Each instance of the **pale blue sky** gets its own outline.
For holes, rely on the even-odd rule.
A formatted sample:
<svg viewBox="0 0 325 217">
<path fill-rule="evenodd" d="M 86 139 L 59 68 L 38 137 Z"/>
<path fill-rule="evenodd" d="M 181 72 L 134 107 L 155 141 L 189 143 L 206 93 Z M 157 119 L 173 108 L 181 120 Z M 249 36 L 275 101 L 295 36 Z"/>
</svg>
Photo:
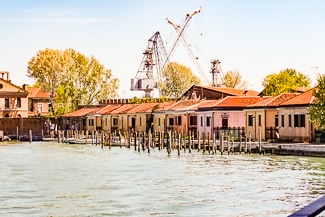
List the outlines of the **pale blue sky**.
<svg viewBox="0 0 325 217">
<path fill-rule="evenodd" d="M 72 48 L 88 56 L 94 56 L 107 68 L 112 70 L 114 76 L 121 79 L 119 92 L 121 97 L 141 96 L 143 92 L 130 92 L 130 79 L 135 77 L 143 56 L 142 52 L 147 47 L 147 41 L 156 31 L 160 31 L 167 48 L 173 43 L 176 35 L 175 30 L 166 21 L 167 17 L 174 22 L 181 24 L 186 14 L 192 12 L 202 6 L 202 11 L 193 17 L 189 24 L 186 35 L 208 78 L 211 78 L 210 69 L 210 61 L 215 58 L 220 59 L 223 73 L 232 70 L 238 70 L 251 89 L 259 91 L 262 89 L 261 82 L 266 75 L 277 72 L 286 68 L 293 68 L 311 77 L 315 82 L 317 72 L 324 73 L 325 67 L 325 1 L 321 0 L 199 0 L 93 0 L 38 1 L 16 0 L 0 0 L 0 71 L 10 71 L 12 82 L 20 86 L 25 83 L 33 84 L 34 80 L 26 76 L 27 63 L 39 50 L 47 48 L 58 49 Z M 191 67 L 194 73 L 197 72 L 181 43 L 175 53 L 173 60 Z"/>
</svg>

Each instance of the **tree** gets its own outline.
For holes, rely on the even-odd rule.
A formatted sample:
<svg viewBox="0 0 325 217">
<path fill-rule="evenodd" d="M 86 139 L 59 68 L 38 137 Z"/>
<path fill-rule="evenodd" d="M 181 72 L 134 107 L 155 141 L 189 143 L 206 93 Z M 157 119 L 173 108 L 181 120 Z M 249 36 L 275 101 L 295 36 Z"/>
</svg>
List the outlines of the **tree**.
<svg viewBox="0 0 325 217">
<path fill-rule="evenodd" d="M 246 88 L 246 85 L 243 81 L 242 83 L 242 78 L 238 71 L 236 70 L 232 71 L 229 71 L 224 75 L 222 85 L 229 88 L 235 88 L 242 89 Z"/>
<path fill-rule="evenodd" d="M 105 98 L 113 97 L 117 96 L 118 82 L 120 81 L 116 78 L 113 78 L 111 70 L 105 69 L 103 65 L 99 63 L 99 61 L 92 56 L 89 58 L 78 52 L 72 49 L 67 49 L 63 51 L 50 49 L 46 48 L 45 50 L 40 50 L 35 57 L 32 57 L 28 64 L 28 76 L 36 79 L 36 83 L 46 91 L 50 92 L 53 115 L 57 115 L 74 110 L 76 109 L 79 104 L 87 105 L 98 102 L 98 100 Z M 55 102 L 58 111 L 54 110 L 53 98 Z"/>
<path fill-rule="evenodd" d="M 178 98 L 189 88 L 193 85 L 197 85 L 201 83 L 200 79 L 192 73 L 191 69 L 185 66 L 181 65 L 176 62 L 170 62 L 164 70 L 163 73 L 163 77 L 161 82 L 159 82 L 159 88 L 161 95 L 166 96 L 172 98 Z"/>
<path fill-rule="evenodd" d="M 311 82 L 309 77 L 305 75 L 300 72 L 298 72 L 294 69 L 286 68 L 288 69 L 283 70 L 278 73 L 274 73 L 266 76 L 263 81 L 262 84 L 264 86 L 263 95 L 272 95 L 272 96 L 281 94 L 282 93 L 287 93 L 296 92 L 301 88 L 309 89 L 310 88 L 310 84 Z"/>
<path fill-rule="evenodd" d="M 308 110 L 310 119 L 315 125 L 317 129 L 324 130 L 325 128 L 325 75 L 318 75 L 317 82 L 318 83 L 317 87 L 313 89 L 313 95 L 315 98 L 314 102 L 310 105 Z"/>
</svg>

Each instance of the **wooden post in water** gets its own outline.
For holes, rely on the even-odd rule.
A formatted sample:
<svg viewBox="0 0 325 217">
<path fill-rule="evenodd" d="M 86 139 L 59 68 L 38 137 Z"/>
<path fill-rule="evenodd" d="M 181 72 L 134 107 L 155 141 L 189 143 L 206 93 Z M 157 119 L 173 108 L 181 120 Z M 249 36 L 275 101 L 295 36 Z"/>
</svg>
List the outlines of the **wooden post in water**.
<svg viewBox="0 0 325 217">
<path fill-rule="evenodd" d="M 224 149 L 224 140 L 223 142 L 224 138 L 224 132 L 222 131 L 219 133 L 221 134 L 220 137 L 220 143 L 221 151 L 220 149 L 221 155 L 223 155 Z"/>
<path fill-rule="evenodd" d="M 232 151 L 233 155 L 235 151 L 234 139 L 233 135 L 232 137 Z"/>
<path fill-rule="evenodd" d="M 199 152 L 201 148 L 200 139 L 200 133 L 198 130 L 197 134 L 198 142 L 198 152 Z"/>
<path fill-rule="evenodd" d="M 212 151 L 214 155 L 216 153 L 216 149 L 215 144 L 216 146 L 216 140 L 215 133 L 214 130 L 212 135 L 213 137 L 213 142 Z"/>
<path fill-rule="evenodd" d="M 242 145 L 242 135 L 240 133 L 239 144 L 239 153 L 241 153 Z"/>
<path fill-rule="evenodd" d="M 192 131 L 187 132 L 189 133 L 188 140 L 188 153 L 192 154 L 191 153 L 192 149 L 191 151 L 192 146 L 191 148 L 192 143 L 191 143 L 193 140 L 192 135 Z"/>
<path fill-rule="evenodd" d="M 136 152 L 137 148 L 137 132 L 136 131 L 133 133 L 134 137 L 134 149 Z"/>
<path fill-rule="evenodd" d="M 17 125 L 16 132 L 16 138 L 18 142 L 19 140 L 19 127 Z"/>
<path fill-rule="evenodd" d="M 227 141 L 227 146 L 228 156 L 230 153 L 230 132 L 228 132 Z"/>
<path fill-rule="evenodd" d="M 168 132 L 167 145 L 167 152 L 169 156 L 171 153 L 171 131 Z"/>
<path fill-rule="evenodd" d="M 141 136 L 140 131 L 137 135 L 139 136 L 137 136 L 138 144 L 138 150 L 139 154 L 140 152 L 141 146 L 140 148 L 141 144 L 141 141 L 140 140 Z"/>
<path fill-rule="evenodd" d="M 103 150 L 104 142 L 104 134 L 105 133 L 101 132 L 101 141 L 100 139 L 101 143 L 101 147 Z"/>
<path fill-rule="evenodd" d="M 247 134 L 245 132 L 245 148 L 244 152 L 246 155 L 247 151 Z"/>
<path fill-rule="evenodd" d="M 249 154 L 251 154 L 251 132 L 249 132 Z"/>
<path fill-rule="evenodd" d="M 152 135 L 151 137 L 151 129 L 149 129 L 148 138 L 148 152 L 150 155 L 150 145 L 152 140 L 151 139 Z"/>
<path fill-rule="evenodd" d="M 258 129 L 258 140 L 259 150 L 260 156 L 262 154 L 262 150 L 261 139 L 261 131 L 262 130 Z"/>
<path fill-rule="evenodd" d="M 179 133 L 178 136 L 178 156 L 180 156 L 180 152 L 181 142 L 181 133 Z"/>
<path fill-rule="evenodd" d="M 90 131 L 86 130 L 86 144 L 88 144 L 89 132 Z"/>
<path fill-rule="evenodd" d="M 210 134 L 208 131 L 207 136 L 207 140 L 208 150 L 209 155 L 210 153 Z"/>
<path fill-rule="evenodd" d="M 29 141 L 31 144 L 32 140 L 32 130 L 29 130 Z"/>
<path fill-rule="evenodd" d="M 206 148 L 206 137 L 205 133 L 201 133 L 203 134 L 203 154 L 205 154 Z"/>
</svg>

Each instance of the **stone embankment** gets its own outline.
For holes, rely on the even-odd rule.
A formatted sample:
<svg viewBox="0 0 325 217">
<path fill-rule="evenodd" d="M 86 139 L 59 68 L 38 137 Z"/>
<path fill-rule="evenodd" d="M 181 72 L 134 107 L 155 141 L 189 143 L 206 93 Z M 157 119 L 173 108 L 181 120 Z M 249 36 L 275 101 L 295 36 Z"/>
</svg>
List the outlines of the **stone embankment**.
<svg viewBox="0 0 325 217">
<path fill-rule="evenodd" d="M 299 156 L 320 157 L 325 157 L 325 144 L 320 144 L 300 143 L 262 143 L 263 150 L 267 153 L 270 153 L 278 155 L 288 155 Z"/>
</svg>

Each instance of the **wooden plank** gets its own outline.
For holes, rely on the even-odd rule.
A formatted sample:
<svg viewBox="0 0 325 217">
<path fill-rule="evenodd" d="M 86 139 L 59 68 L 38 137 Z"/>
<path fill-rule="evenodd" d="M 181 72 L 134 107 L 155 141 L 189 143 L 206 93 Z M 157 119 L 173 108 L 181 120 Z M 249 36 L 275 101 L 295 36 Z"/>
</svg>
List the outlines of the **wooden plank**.
<svg viewBox="0 0 325 217">
<path fill-rule="evenodd" d="M 322 197 L 311 203 L 305 207 L 292 214 L 289 216 L 287 217 L 314 217 L 321 213 L 321 212 L 325 210 L 325 196 Z"/>
</svg>

